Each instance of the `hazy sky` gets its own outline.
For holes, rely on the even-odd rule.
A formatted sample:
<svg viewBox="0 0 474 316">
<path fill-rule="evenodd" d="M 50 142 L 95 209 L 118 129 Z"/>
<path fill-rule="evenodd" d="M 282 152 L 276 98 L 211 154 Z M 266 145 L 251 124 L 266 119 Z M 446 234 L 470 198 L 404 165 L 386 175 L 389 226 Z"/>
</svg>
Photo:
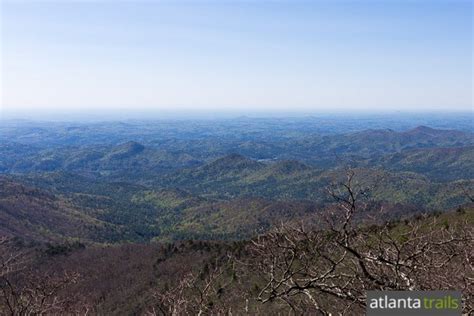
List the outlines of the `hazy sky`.
<svg viewBox="0 0 474 316">
<path fill-rule="evenodd" d="M 299 111 L 308 112 L 350 110 L 380 111 L 443 110 L 470 111 L 472 106 L 472 1 L 403 0 L 395 1 L 244 1 L 75 1 L 1 1 L 1 48 L 2 112 L 22 114 L 76 111 L 176 111 L 216 110 L 225 111 Z"/>
</svg>

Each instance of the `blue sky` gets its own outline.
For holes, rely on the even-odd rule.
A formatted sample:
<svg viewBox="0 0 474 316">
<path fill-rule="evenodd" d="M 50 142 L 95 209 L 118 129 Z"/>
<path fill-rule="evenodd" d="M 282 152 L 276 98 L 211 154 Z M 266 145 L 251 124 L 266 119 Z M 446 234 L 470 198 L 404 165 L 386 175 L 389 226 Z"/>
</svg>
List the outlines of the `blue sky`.
<svg viewBox="0 0 474 316">
<path fill-rule="evenodd" d="M 472 106 L 472 5 L 470 1 L 405 0 L 393 1 L 187 1 L 13 1 L 3 0 L 1 7 L 1 46 L 2 112 L 8 114 L 131 111 L 157 112 L 164 111 L 307 112 L 350 111 L 470 111 Z"/>
</svg>

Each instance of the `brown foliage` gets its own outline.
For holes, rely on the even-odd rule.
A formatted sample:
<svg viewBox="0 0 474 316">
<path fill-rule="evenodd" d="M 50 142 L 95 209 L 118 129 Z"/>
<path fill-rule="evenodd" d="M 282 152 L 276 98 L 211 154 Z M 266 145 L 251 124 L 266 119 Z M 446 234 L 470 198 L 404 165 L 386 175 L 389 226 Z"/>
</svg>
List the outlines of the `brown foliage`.
<svg viewBox="0 0 474 316">
<path fill-rule="evenodd" d="M 327 216 L 329 231 L 307 231 L 303 225 L 297 226 L 283 225 L 269 234 L 263 235 L 253 240 L 249 248 L 252 254 L 246 265 L 261 276 L 265 284 L 258 295 L 258 299 L 264 303 L 278 301 L 283 302 L 294 312 L 313 311 L 323 315 L 338 313 L 346 314 L 363 313 L 367 290 L 459 290 L 463 292 L 464 304 L 463 308 L 466 313 L 473 312 L 473 252 L 472 245 L 474 234 L 473 227 L 467 223 L 458 223 L 454 226 L 444 225 L 438 221 L 436 216 L 429 219 L 407 221 L 406 225 L 387 223 L 381 227 L 364 227 L 354 224 L 354 218 L 367 207 L 363 201 L 365 191 L 354 189 L 353 180 L 354 173 L 349 172 L 345 183 L 341 183 L 341 190 L 329 189 L 330 194 L 337 201 L 338 209 Z"/>
<path fill-rule="evenodd" d="M 55 314 L 67 312 L 76 312 L 79 310 L 71 309 L 71 305 L 76 302 L 71 298 L 60 296 L 59 293 L 63 288 L 78 281 L 79 275 L 76 273 L 64 273 L 59 275 L 49 274 L 44 274 L 38 275 L 35 271 L 28 268 L 28 263 L 32 260 L 31 253 L 16 249 L 9 238 L 2 236 L 0 240 L 0 315 L 34 315 Z"/>
</svg>

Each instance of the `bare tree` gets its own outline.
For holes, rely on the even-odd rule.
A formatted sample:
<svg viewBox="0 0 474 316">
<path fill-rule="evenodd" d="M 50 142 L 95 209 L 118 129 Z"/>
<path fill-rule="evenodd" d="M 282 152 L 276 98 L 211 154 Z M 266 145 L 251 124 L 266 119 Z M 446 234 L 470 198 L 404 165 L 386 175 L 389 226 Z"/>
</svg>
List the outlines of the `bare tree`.
<svg viewBox="0 0 474 316">
<path fill-rule="evenodd" d="M 15 249 L 11 246 L 12 242 L 12 239 L 6 236 L 0 236 L 0 278 L 18 271 L 23 269 L 27 262 L 26 253 L 18 250 L 13 250 Z"/>
<path fill-rule="evenodd" d="M 345 182 L 328 190 L 336 204 L 327 217 L 328 230 L 314 231 L 307 231 L 303 225 L 293 226 L 286 224 L 271 232 L 254 239 L 249 247 L 252 257 L 248 264 L 262 277 L 265 284 L 258 294 L 258 300 L 264 303 L 271 302 L 280 302 L 294 312 L 311 311 L 322 315 L 363 313 L 367 290 L 432 290 L 447 289 L 463 291 L 464 311 L 468 313 L 473 310 L 473 246 L 473 227 L 467 223 L 457 223 L 453 227 L 441 222 L 435 217 L 428 217 L 396 225 L 387 221 L 383 226 L 373 226 L 363 225 L 354 219 L 367 211 L 367 190 L 354 187 L 354 174 L 351 170 L 347 175 Z"/>
<path fill-rule="evenodd" d="M 0 315 L 33 315 L 56 314 L 67 312 L 74 312 L 78 309 L 71 309 L 75 302 L 70 298 L 61 297 L 59 294 L 64 287 L 77 282 L 79 275 L 76 273 L 70 273 L 66 272 L 59 275 L 45 274 L 39 274 L 35 271 L 31 270 L 29 265 L 32 261 L 32 256 L 30 252 L 17 249 L 13 246 L 10 238 L 3 236 L 0 240 Z"/>
<path fill-rule="evenodd" d="M 464 196 L 471 202 L 474 202 L 474 195 L 472 191 L 472 185 L 470 189 L 467 185 L 466 185 L 462 183 L 459 183 L 458 186 L 462 191 Z"/>
<path fill-rule="evenodd" d="M 149 311 L 148 315 L 202 315 L 211 313 L 220 315 L 229 314 L 228 307 L 216 304 L 223 290 L 230 285 L 231 279 L 225 275 L 234 268 L 230 257 L 223 262 L 216 261 L 210 268 L 208 265 L 199 274 L 191 271 L 185 274 L 177 283 L 174 287 L 166 290 L 155 290 L 153 295 L 157 303 Z"/>
</svg>

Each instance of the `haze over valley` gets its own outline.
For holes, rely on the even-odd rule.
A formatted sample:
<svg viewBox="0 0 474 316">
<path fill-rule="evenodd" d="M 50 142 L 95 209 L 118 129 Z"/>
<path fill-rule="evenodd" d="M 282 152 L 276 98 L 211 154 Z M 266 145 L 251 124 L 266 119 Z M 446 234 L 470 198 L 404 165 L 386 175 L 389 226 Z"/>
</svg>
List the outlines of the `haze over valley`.
<svg viewBox="0 0 474 316">
<path fill-rule="evenodd" d="M 141 315 L 146 316 L 229 315 L 381 315 L 385 313 L 474 315 L 474 137 L 472 45 L 472 0 L 406 1 L 200 1 L 31 1 L 1 0 L 0 13 L 0 315 Z M 369 302 L 374 295 L 384 299 L 396 295 L 425 297 L 420 308 L 393 306 L 383 310 Z"/>
</svg>

